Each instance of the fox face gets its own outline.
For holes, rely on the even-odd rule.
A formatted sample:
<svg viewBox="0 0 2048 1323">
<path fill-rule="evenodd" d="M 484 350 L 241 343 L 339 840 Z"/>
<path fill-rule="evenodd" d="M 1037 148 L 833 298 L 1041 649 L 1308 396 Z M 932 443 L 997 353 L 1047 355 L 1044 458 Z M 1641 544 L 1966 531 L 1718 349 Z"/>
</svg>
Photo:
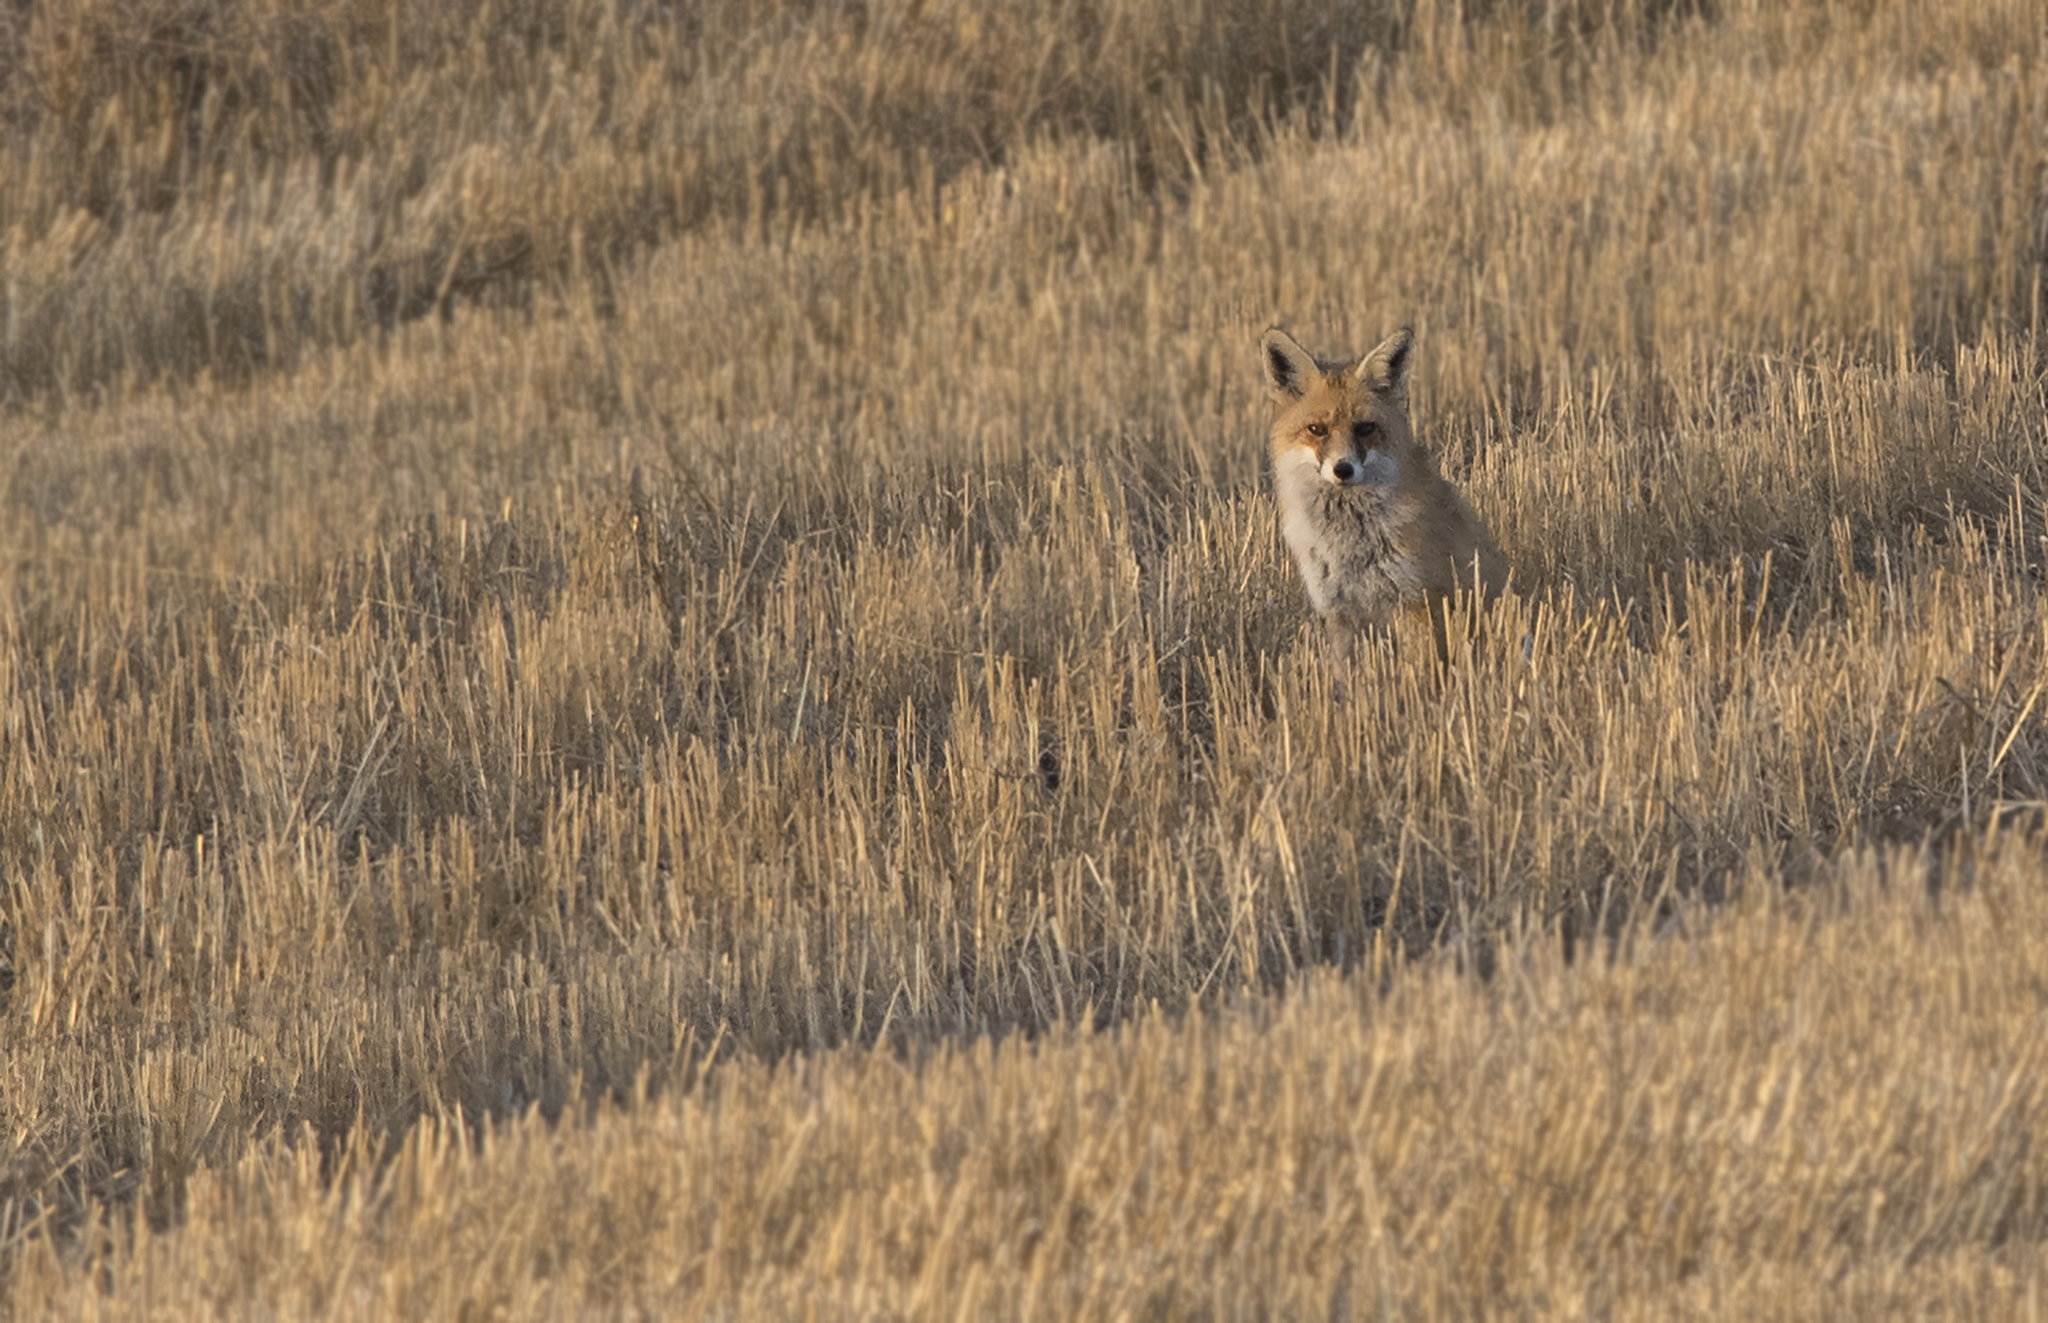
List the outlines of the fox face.
<svg viewBox="0 0 2048 1323">
<path fill-rule="evenodd" d="M 1270 442 L 1283 534 L 1299 565 L 1311 603 L 1319 615 L 1362 628 L 1386 624 L 1404 610 L 1420 610 L 1435 619 L 1443 599 L 1476 586 L 1492 594 L 1506 582 L 1505 566 L 1484 525 L 1414 437 L 1406 409 L 1413 334 L 1404 327 L 1355 362 L 1322 362 L 1276 328 L 1260 342 L 1265 384 L 1276 409 Z"/>
<path fill-rule="evenodd" d="M 1282 331 L 1269 331 L 1261 344 L 1267 388 L 1279 410 L 1270 436 L 1275 467 L 1295 473 L 1310 467 L 1321 481 L 1337 487 L 1395 488 L 1401 482 L 1406 461 L 1420 460 L 1406 414 L 1407 383 L 1413 343 L 1412 333 L 1404 328 L 1354 364 L 1324 366 Z"/>
</svg>

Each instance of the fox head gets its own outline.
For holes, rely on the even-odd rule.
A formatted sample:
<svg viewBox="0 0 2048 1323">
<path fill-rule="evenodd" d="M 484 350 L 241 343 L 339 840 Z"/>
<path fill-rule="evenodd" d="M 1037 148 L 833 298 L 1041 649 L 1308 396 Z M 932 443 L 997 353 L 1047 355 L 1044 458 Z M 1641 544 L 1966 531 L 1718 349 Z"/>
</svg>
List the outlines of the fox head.
<svg viewBox="0 0 2048 1323">
<path fill-rule="evenodd" d="M 1327 364 L 1316 359 L 1283 331 L 1268 330 L 1260 344 L 1266 387 L 1278 410 L 1271 434 L 1273 460 L 1281 468 L 1313 467 L 1319 479 L 1337 487 L 1396 487 L 1410 466 L 1428 464 L 1415 442 L 1407 415 L 1407 385 L 1413 345 L 1413 332 L 1404 326 L 1354 363 Z"/>
</svg>

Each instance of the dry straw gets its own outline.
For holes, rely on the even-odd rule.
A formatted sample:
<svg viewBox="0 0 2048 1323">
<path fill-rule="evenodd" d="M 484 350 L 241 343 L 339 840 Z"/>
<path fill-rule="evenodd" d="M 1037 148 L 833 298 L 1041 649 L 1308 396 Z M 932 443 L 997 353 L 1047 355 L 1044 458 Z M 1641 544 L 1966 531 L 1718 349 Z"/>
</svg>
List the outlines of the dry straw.
<svg viewBox="0 0 2048 1323">
<path fill-rule="evenodd" d="M 458 5 L 66 2 L 0 19 L 0 1284 L 14 1313 L 995 1315 L 2010 1313 L 2042 1298 L 2041 906 L 2048 784 L 2043 267 L 2048 255 L 2048 38 L 2031 3 L 1717 5 L 1119 4 Z M 1418 327 L 1415 420 L 1507 551 L 1519 588 L 1452 662 L 1317 634 L 1265 491 L 1257 336 L 1276 321 L 1325 354 L 1359 349 L 1406 321 Z"/>
</svg>

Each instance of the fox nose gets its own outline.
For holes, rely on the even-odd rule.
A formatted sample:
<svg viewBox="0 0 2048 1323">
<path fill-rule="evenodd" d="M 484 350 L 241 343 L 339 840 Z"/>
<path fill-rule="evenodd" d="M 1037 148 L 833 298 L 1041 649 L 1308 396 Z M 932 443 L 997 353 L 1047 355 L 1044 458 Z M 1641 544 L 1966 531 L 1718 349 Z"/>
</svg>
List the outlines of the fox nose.
<svg viewBox="0 0 2048 1323">
<path fill-rule="evenodd" d="M 1331 466 L 1330 472 L 1333 480 L 1340 484 L 1351 484 L 1357 475 L 1357 466 L 1348 458 L 1339 458 Z"/>
</svg>

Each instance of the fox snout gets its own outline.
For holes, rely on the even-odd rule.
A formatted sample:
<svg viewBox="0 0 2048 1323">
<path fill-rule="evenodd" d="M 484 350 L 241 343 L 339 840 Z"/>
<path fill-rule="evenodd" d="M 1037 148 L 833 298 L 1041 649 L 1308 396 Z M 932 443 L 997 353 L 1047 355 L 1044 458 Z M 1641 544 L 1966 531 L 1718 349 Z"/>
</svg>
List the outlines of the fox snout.
<svg viewBox="0 0 2048 1323">
<path fill-rule="evenodd" d="M 1325 456 L 1320 466 L 1320 473 L 1324 480 L 1335 486 L 1394 486 L 1398 479 L 1398 466 L 1391 456 L 1377 450 L 1344 450 Z"/>
</svg>

